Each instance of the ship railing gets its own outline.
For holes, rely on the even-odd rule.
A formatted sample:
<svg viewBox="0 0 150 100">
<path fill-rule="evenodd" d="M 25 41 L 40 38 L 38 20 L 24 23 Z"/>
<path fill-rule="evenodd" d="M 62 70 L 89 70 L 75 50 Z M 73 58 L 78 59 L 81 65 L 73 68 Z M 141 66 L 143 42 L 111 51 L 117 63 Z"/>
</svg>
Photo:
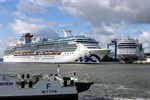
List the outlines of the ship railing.
<svg viewBox="0 0 150 100">
<path fill-rule="evenodd" d="M 61 86 L 73 86 L 74 84 L 75 78 L 73 78 L 73 77 L 68 80 L 67 78 L 67 80 L 63 78 L 60 74 L 17 74 L 12 76 L 8 75 L 1 75 L 0 79 L 1 77 L 0 81 L 12 81 L 16 82 L 16 83 L 19 89 L 20 88 L 36 88 L 39 82 L 40 81 L 44 81 L 42 80 L 47 81 L 57 81 L 59 82 Z"/>
<path fill-rule="evenodd" d="M 18 82 L 17 83 L 20 89 L 21 88 L 35 88 L 38 84 L 39 81 L 44 81 L 42 80 L 47 81 L 54 80 L 54 77 L 51 76 L 50 78 L 47 74 L 43 75 L 45 74 L 30 74 L 32 75 L 28 74 L 20 74 L 22 75 L 19 74 L 17 75 L 20 81 Z"/>
<path fill-rule="evenodd" d="M 78 73 L 75 71 L 71 71 L 67 73 L 62 73 L 62 76 L 65 77 L 70 77 L 72 81 L 73 80 L 76 81 L 80 81 L 89 82 L 89 78 L 88 74 L 81 75 L 83 74 Z"/>
<path fill-rule="evenodd" d="M 11 81 L 15 80 L 16 81 L 17 80 L 16 75 L 12 74 L 14 75 L 10 74 L 0 74 L 0 81 Z"/>
</svg>

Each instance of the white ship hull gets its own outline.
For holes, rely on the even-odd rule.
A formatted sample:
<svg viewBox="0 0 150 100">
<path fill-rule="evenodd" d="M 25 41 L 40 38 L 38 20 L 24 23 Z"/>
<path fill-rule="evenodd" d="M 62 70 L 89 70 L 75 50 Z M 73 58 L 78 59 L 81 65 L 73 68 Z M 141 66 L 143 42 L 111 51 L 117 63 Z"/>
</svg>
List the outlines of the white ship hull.
<svg viewBox="0 0 150 100">
<path fill-rule="evenodd" d="M 7 56 L 3 56 L 3 61 L 6 62 L 33 62 L 48 63 L 99 63 L 109 51 L 108 49 L 90 49 L 90 52 L 87 48 L 87 50 L 79 51 L 76 50 L 75 52 L 63 52 L 59 55 L 33 55 L 19 56 L 11 55 Z"/>
<path fill-rule="evenodd" d="M 139 51 L 135 48 L 124 48 L 122 49 L 118 49 L 118 60 L 119 58 L 120 62 L 125 63 L 131 63 L 135 60 L 136 60 L 138 56 L 137 52 Z"/>
</svg>

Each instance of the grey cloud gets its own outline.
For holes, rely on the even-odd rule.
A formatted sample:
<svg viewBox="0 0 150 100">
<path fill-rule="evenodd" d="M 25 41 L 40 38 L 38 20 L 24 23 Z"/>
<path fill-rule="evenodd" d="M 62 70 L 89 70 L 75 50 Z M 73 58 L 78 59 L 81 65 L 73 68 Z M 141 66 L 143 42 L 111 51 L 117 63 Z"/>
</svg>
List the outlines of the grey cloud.
<svg viewBox="0 0 150 100">
<path fill-rule="evenodd" d="M 40 6 L 49 7 L 54 6 L 58 6 L 62 5 L 63 1 L 64 0 L 32 0 L 33 3 Z"/>
<path fill-rule="evenodd" d="M 99 44 L 101 47 L 105 47 L 106 49 L 107 43 L 110 43 L 110 41 L 116 38 L 115 34 L 111 35 L 113 34 L 109 35 L 101 34 L 98 35 L 97 33 L 92 33 L 94 34 L 90 34 L 90 36 L 97 40 L 98 42 L 99 40 Z"/>
<path fill-rule="evenodd" d="M 150 0 L 109 0 L 96 0 L 92 1 L 88 0 L 79 0 L 81 1 L 75 0 L 71 0 L 70 4 L 67 3 L 67 7 L 64 2 L 62 6 L 61 7 L 62 12 L 64 10 L 68 13 L 83 20 L 88 21 L 90 24 L 91 22 L 91 29 L 93 34 L 90 35 L 94 37 L 98 40 L 103 44 L 109 42 L 111 39 L 119 37 L 114 33 L 116 29 L 117 30 L 122 29 L 123 25 L 125 27 L 129 26 L 124 24 L 130 24 L 128 25 L 135 24 L 150 24 L 150 10 L 149 12 L 150 6 Z M 146 46 L 150 47 L 150 45 L 147 44 Z M 142 43 L 146 44 L 146 41 Z M 111 27 L 112 31 L 110 31 L 110 29 Z M 103 25 L 104 23 L 105 25 L 105 27 Z M 105 28 L 106 27 L 108 27 L 110 27 L 109 28 Z M 146 39 L 147 37 L 143 38 Z M 121 32 L 120 34 L 122 34 Z M 148 49 L 147 47 L 146 49 Z"/>
<path fill-rule="evenodd" d="M 92 33 L 93 33 L 105 35 L 113 35 L 113 32 L 111 31 L 108 30 L 110 29 L 106 29 L 103 27 L 93 27 L 92 30 L 91 34 Z"/>
<path fill-rule="evenodd" d="M 58 32 L 57 34 L 54 30 L 47 28 L 48 29 L 43 29 L 38 31 L 35 35 L 39 37 L 44 37 L 52 39 L 54 39 L 58 38 Z"/>
<path fill-rule="evenodd" d="M 6 40 L 3 39 L 0 39 L 0 57 L 2 57 L 5 49 L 6 49 L 7 45 L 9 44 L 11 40 L 7 39 L 8 40 L 4 39 Z M 3 44 L 4 42 L 5 44 L 6 45 Z"/>
<path fill-rule="evenodd" d="M 102 22 L 107 23 L 114 23 L 122 21 L 128 21 L 134 23 L 150 23 L 150 11 L 149 13 L 150 5 L 150 0 L 137 0 L 139 1 L 131 0 L 107 0 L 105 1 L 101 0 L 97 0 L 90 2 L 81 2 L 85 0 L 80 0 L 82 1 L 70 2 L 70 5 L 67 5 L 66 7 L 65 3 L 62 5 L 62 9 L 64 9 L 69 13 L 85 20 L 89 21 L 94 25 L 96 26 L 102 23 Z M 77 9 L 73 11 L 69 9 Z"/>
<path fill-rule="evenodd" d="M 32 2 L 29 0 L 23 0 L 19 1 L 19 3 L 17 4 L 17 8 L 20 12 L 21 11 L 29 13 L 35 13 L 40 12 L 41 13 L 46 11 L 47 9 L 45 7 L 38 5 L 37 5 L 33 2 Z"/>
<path fill-rule="evenodd" d="M 150 0 L 92 0 L 94 1 L 88 0 L 33 0 L 29 1 L 33 4 L 32 6 L 36 8 L 41 7 L 41 10 L 38 11 L 46 11 L 44 10 L 49 8 L 47 7 L 56 7 L 60 9 L 60 10 L 78 18 L 89 23 L 90 23 L 91 27 L 91 36 L 95 37 L 96 38 L 100 41 L 104 43 L 105 43 L 116 37 L 117 37 L 115 31 L 116 30 L 118 30 L 128 26 L 127 24 L 150 24 L 150 10 L 149 12 L 150 6 Z M 30 7 L 24 6 L 24 8 L 28 8 Z M 37 9 L 35 9 L 35 13 Z M 105 25 L 105 26 L 103 25 L 104 23 Z"/>
<path fill-rule="evenodd" d="M 136 0 L 138 1 L 132 0 L 120 0 L 120 3 L 119 1 L 115 2 L 114 1 L 110 1 L 110 5 L 114 5 L 109 7 L 111 8 L 112 7 L 120 19 L 127 21 L 129 21 L 135 23 L 150 23 L 150 11 L 149 13 L 150 5 L 150 0 Z"/>
<path fill-rule="evenodd" d="M 146 31 L 142 32 L 141 33 L 138 37 L 139 41 L 143 44 L 144 50 L 145 48 L 144 52 L 150 52 L 150 39 L 148 37 L 150 36 L 150 32 L 144 32 Z"/>
<path fill-rule="evenodd" d="M 58 8 L 61 10 L 66 12 L 83 20 L 85 20 L 89 22 L 94 26 L 100 26 L 102 22 L 107 24 L 110 23 L 119 23 L 122 21 L 134 23 L 150 23 L 150 10 L 149 12 L 150 6 L 150 0 L 109 0 L 93 0 L 95 1 L 87 0 L 33 0 L 25 1 L 23 0 L 19 2 L 18 7 L 29 12 L 31 11 L 36 12 L 41 11 L 45 11 L 47 7 L 51 7 L 53 6 Z"/>
<path fill-rule="evenodd" d="M 55 27 L 59 24 L 58 23 L 54 21 L 48 22 L 44 21 L 44 19 L 37 18 L 33 18 L 26 16 L 26 14 L 22 12 L 15 12 L 14 15 L 18 18 L 24 21 L 36 24 L 37 24 L 41 25 L 39 24 L 47 26 L 53 28 L 51 27 Z"/>
<path fill-rule="evenodd" d="M 53 6 L 58 8 L 62 11 L 66 12 L 73 16 L 78 17 L 78 18 L 89 22 L 94 27 L 95 27 L 101 26 L 102 23 L 108 24 L 113 23 L 120 23 L 123 21 L 127 23 L 150 23 L 150 10 L 149 12 L 150 6 L 150 0 L 109 0 L 93 0 L 95 1 L 87 0 L 33 0 L 23 3 L 22 4 L 23 0 L 17 5 L 26 9 L 28 9 L 25 11 L 32 11 L 32 10 L 36 12 L 37 11 L 44 11 L 47 7 L 51 7 Z M 31 2 L 32 4 L 32 5 L 30 4 Z"/>
</svg>

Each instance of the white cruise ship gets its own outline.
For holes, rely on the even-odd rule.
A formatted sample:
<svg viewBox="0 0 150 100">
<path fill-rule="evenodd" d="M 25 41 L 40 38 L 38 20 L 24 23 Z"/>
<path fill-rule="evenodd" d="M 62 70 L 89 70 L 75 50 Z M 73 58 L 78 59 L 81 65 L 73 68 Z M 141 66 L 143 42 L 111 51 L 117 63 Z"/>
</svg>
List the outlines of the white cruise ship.
<svg viewBox="0 0 150 100">
<path fill-rule="evenodd" d="M 138 39 L 133 39 L 129 37 L 122 39 L 118 42 L 118 44 L 117 55 L 119 60 L 123 63 L 132 63 L 133 61 L 138 59 L 143 51 L 142 46 L 143 45 L 139 43 Z"/>
<path fill-rule="evenodd" d="M 99 63 L 103 58 L 110 50 L 108 49 L 101 49 L 98 44 L 98 40 L 97 42 L 95 39 L 88 37 L 86 37 L 83 35 L 74 36 L 71 32 L 71 30 L 63 29 L 64 35 L 65 36 L 57 39 L 52 39 L 37 37 L 35 37 L 29 33 L 23 34 L 19 40 L 13 42 L 8 46 L 4 52 L 3 61 L 6 62 L 31 62 L 50 63 Z"/>
</svg>

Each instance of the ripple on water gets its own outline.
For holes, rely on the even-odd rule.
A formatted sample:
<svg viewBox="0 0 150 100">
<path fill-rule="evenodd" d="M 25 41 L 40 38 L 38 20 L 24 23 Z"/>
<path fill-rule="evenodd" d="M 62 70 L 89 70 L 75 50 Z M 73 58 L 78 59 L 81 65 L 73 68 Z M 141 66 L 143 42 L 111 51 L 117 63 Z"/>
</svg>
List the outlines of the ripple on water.
<svg viewBox="0 0 150 100">
<path fill-rule="evenodd" d="M 110 99 L 117 100 L 131 100 L 129 99 L 138 100 L 148 100 L 150 97 L 150 66 L 147 64 L 117 64 L 109 63 L 105 64 L 101 63 L 102 64 L 61 64 L 60 71 L 61 72 L 75 71 L 79 72 L 83 74 L 88 74 L 90 78 L 90 80 L 94 82 L 95 84 L 91 86 L 89 90 L 84 92 L 80 94 L 79 100 L 112 100 Z M 30 63 L 26 64 L 16 63 L 0 63 L 0 73 L 48 73 L 55 73 L 57 68 L 57 64 L 44 64 Z M 146 99 L 141 99 L 144 98 Z"/>
</svg>

